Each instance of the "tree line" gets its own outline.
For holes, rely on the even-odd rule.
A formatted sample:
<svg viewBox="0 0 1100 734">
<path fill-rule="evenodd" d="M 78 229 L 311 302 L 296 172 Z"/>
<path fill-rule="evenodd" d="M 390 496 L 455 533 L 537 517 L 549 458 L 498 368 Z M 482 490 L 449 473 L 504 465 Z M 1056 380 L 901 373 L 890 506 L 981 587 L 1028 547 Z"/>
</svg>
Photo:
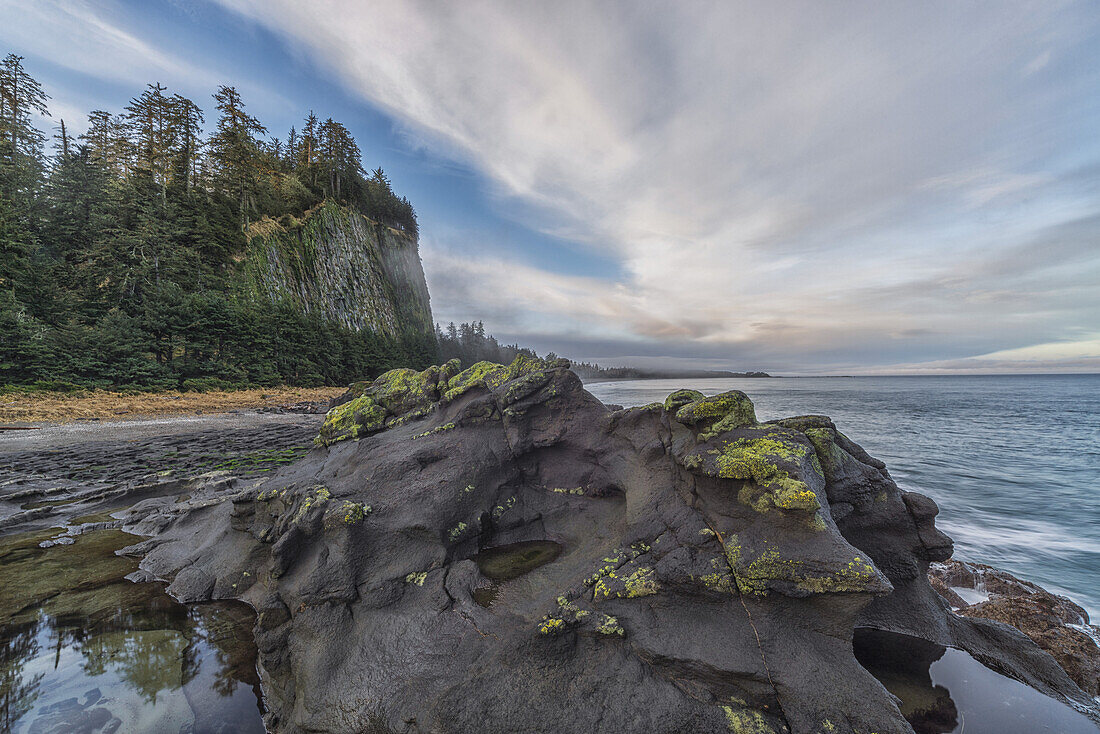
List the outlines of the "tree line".
<svg viewBox="0 0 1100 734">
<path fill-rule="evenodd" d="M 487 361 L 503 364 L 510 364 L 520 353 L 534 358 L 537 354 L 529 348 L 521 347 L 517 344 L 501 345 L 493 335 L 487 335 L 482 320 L 475 323 L 463 323 L 457 327 L 452 321 L 445 330 L 436 324 L 436 339 L 439 345 L 440 359 L 444 361 L 457 358 L 465 365 L 470 365 L 480 361 Z"/>
<path fill-rule="evenodd" d="M 296 216 L 331 198 L 387 225 L 417 235 L 416 213 L 407 199 L 396 195 L 382 168 L 366 173 L 356 141 L 342 123 L 310 114 L 283 139 L 269 136 L 233 86 L 220 86 L 213 95 L 213 126 L 205 135 L 206 113 L 197 103 L 153 82 L 120 112 L 92 111 L 84 133 L 74 137 L 62 121 L 49 138 L 33 121 L 48 114 L 49 96 L 14 53 L 0 61 L 0 385 L 176 388 L 287 384 L 305 385 L 345 383 L 400 365 L 422 366 L 437 359 L 435 335 L 411 330 L 394 337 L 350 330 L 285 304 L 259 303 L 251 296 L 238 266 L 246 247 L 246 229 L 255 220 Z"/>
</svg>

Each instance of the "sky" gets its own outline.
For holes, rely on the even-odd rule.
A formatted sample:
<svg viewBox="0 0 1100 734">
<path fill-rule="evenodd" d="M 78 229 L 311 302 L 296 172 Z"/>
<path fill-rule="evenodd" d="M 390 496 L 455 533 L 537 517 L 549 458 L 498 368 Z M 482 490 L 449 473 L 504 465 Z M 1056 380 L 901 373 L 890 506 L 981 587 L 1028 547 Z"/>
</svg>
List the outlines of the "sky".
<svg viewBox="0 0 1100 734">
<path fill-rule="evenodd" d="M 421 253 L 437 322 L 481 320 L 496 337 L 575 359 L 611 364 L 767 371 L 776 374 L 912 374 L 1020 372 L 1100 372 L 1100 7 L 1092 2 L 774 2 L 405 2 L 336 0 L 0 0 L 0 48 L 26 57 L 25 66 L 51 93 L 50 117 L 80 131 L 91 108 L 118 110 L 155 80 L 214 112 L 210 95 L 219 83 L 233 84 L 272 134 L 283 136 L 310 111 L 345 122 L 361 146 L 365 168 L 382 167 L 419 212 Z"/>
</svg>

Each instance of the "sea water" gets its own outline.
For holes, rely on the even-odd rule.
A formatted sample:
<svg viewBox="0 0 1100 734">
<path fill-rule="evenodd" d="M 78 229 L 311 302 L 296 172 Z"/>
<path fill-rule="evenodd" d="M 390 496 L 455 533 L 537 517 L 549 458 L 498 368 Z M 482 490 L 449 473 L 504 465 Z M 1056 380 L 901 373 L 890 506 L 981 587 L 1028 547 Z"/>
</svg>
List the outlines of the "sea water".
<svg viewBox="0 0 1100 734">
<path fill-rule="evenodd" d="M 753 398 L 760 421 L 808 413 L 829 415 L 840 430 L 886 464 L 900 487 L 932 496 L 941 509 L 936 525 L 955 540 L 955 558 L 990 564 L 1067 596 L 1086 608 L 1095 621 L 1100 615 L 1100 375 L 1044 375 L 1040 376 L 966 376 L 653 380 L 592 383 L 585 387 L 605 403 L 633 406 L 659 401 L 677 388 L 693 388 L 710 395 L 736 388 Z"/>
</svg>

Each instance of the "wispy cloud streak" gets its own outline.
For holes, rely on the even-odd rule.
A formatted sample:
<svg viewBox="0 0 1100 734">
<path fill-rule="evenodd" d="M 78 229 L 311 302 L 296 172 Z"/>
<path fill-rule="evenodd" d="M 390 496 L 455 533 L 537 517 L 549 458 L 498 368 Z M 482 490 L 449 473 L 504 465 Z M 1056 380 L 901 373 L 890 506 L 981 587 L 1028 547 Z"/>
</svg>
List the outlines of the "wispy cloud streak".
<svg viewBox="0 0 1100 734">
<path fill-rule="evenodd" d="M 1057 343 L 1088 342 L 1100 318 L 1100 224 L 1098 124 L 1100 120 L 1100 18 L 1089 3 L 659 3 L 380 2 L 265 0 L 217 0 L 220 4 L 283 35 L 364 99 L 385 110 L 437 155 L 471 164 L 491 183 L 501 207 L 514 206 L 529 228 L 570 238 L 619 261 L 623 276 L 613 280 L 556 273 L 528 265 L 521 237 L 509 258 L 470 257 L 476 244 L 444 246 L 426 231 L 424 248 L 435 307 L 443 319 L 485 318 L 493 330 L 576 345 L 594 356 L 602 343 L 609 349 L 735 361 L 739 367 L 830 370 L 941 362 Z M 92 23 L 93 34 L 157 64 L 170 64 L 136 39 Z"/>
</svg>

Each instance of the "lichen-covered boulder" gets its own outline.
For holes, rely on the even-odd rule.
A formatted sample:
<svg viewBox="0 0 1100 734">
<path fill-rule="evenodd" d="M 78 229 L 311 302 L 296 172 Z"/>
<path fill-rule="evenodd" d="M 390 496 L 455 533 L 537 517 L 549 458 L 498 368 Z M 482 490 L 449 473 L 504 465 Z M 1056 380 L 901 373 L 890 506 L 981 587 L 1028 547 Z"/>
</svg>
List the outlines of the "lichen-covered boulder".
<svg viewBox="0 0 1100 734">
<path fill-rule="evenodd" d="M 704 439 L 732 429 L 756 425 L 755 409 L 751 401 L 745 393 L 735 390 L 708 397 L 702 397 L 681 406 L 675 411 L 675 418 L 677 422 L 699 429 Z M 675 404 L 677 400 L 670 396 L 671 403 Z"/>
<path fill-rule="evenodd" d="M 899 489 L 885 468 L 819 415 L 759 423 L 749 397 L 737 391 L 711 397 L 680 390 L 661 403 L 613 412 L 587 393 L 566 362 L 519 357 L 510 365 L 482 364 L 393 371 L 360 388 L 326 417 L 316 448 L 303 460 L 230 497 L 196 488 L 195 512 L 152 506 L 136 513 L 129 530 L 157 535 L 143 549 L 143 566 L 189 593 L 244 599 L 258 610 L 257 639 L 270 729 L 289 732 L 400 731 L 409 733 L 567 731 L 912 733 L 892 696 L 854 659 L 852 641 L 856 627 L 874 627 L 960 648 L 1052 696 L 1087 706 L 1090 701 L 1048 654 L 1021 633 L 995 621 L 956 617 L 925 576 L 930 562 L 950 552 L 950 541 L 934 528 L 935 503 Z M 501 558 L 512 558 L 522 574 L 500 573 Z M 532 552 L 550 562 L 525 568 Z"/>
</svg>

